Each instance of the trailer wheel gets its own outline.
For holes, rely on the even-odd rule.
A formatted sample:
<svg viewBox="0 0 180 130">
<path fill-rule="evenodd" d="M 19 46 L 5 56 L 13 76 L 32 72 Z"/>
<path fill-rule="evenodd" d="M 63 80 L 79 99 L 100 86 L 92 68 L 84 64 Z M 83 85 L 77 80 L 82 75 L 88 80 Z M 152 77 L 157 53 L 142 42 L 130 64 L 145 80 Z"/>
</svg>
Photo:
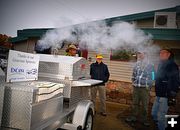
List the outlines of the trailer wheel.
<svg viewBox="0 0 180 130">
<path fill-rule="evenodd" d="M 92 130 L 93 128 L 93 113 L 92 109 L 88 109 L 90 110 L 88 111 L 85 123 L 85 125 L 83 130 Z"/>
</svg>

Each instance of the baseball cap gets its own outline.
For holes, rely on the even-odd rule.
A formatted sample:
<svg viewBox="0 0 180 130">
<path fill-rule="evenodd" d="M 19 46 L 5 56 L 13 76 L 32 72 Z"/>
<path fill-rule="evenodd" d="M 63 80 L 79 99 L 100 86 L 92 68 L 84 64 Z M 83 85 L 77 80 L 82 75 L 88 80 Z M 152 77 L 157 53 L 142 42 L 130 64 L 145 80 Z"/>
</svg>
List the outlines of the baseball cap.
<svg viewBox="0 0 180 130">
<path fill-rule="evenodd" d="M 98 54 L 97 53 L 96 58 L 102 59 L 103 58 L 102 54 Z"/>
</svg>

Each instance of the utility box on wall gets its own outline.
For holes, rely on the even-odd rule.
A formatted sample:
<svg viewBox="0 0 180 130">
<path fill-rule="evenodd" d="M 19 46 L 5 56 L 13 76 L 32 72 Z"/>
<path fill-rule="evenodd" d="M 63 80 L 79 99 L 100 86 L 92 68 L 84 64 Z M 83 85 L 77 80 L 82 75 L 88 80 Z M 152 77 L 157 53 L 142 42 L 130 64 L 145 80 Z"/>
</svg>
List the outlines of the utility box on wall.
<svg viewBox="0 0 180 130">
<path fill-rule="evenodd" d="M 155 12 L 154 21 L 154 28 L 163 28 L 176 29 L 177 28 L 176 21 L 176 12 Z"/>
</svg>

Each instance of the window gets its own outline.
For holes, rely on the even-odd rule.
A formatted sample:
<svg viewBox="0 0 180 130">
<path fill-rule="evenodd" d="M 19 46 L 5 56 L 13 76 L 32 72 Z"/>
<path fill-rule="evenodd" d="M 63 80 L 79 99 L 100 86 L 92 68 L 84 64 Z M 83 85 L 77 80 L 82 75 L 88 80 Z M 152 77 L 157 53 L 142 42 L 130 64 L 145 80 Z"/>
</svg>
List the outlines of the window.
<svg viewBox="0 0 180 130">
<path fill-rule="evenodd" d="M 41 46 L 39 46 L 36 42 L 35 44 L 35 49 L 36 53 L 45 54 L 51 54 L 51 48 L 42 49 Z"/>
<path fill-rule="evenodd" d="M 136 61 L 136 57 L 135 52 L 133 49 L 127 49 L 129 50 L 125 49 L 122 49 L 118 50 L 112 50 L 111 53 L 111 59 L 110 57 L 111 60 L 120 61 L 128 61 L 135 62 Z"/>
</svg>

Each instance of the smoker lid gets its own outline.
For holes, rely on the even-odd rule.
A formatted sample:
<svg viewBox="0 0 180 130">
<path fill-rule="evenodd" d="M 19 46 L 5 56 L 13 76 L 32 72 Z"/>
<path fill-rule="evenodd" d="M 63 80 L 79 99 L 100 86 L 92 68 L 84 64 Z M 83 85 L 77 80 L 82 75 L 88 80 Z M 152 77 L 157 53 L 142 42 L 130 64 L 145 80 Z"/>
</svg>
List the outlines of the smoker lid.
<svg viewBox="0 0 180 130">
<path fill-rule="evenodd" d="M 40 61 L 47 62 L 49 62 L 60 63 L 60 62 L 72 64 L 75 63 L 81 59 L 83 58 L 81 57 L 75 57 L 69 56 L 55 55 L 40 54 L 38 54 L 40 57 Z"/>
</svg>

